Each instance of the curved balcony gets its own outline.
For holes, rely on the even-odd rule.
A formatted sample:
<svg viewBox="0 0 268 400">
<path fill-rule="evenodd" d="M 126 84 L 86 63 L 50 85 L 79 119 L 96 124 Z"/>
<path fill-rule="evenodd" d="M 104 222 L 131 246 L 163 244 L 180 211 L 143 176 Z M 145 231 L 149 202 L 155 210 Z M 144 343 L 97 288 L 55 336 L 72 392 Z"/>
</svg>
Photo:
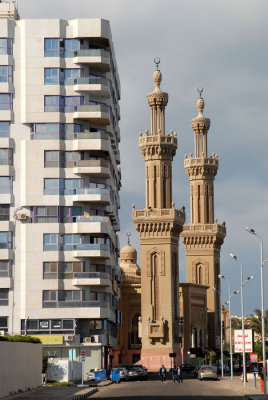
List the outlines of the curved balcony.
<svg viewBox="0 0 268 400">
<path fill-rule="evenodd" d="M 74 273 L 74 278 L 72 281 L 72 285 L 77 286 L 100 286 L 109 287 L 110 285 L 110 277 L 108 273 L 102 272 L 77 272 L 79 273 Z"/>
<path fill-rule="evenodd" d="M 73 118 L 76 119 L 88 120 L 105 126 L 110 124 L 110 111 L 108 106 L 107 105 L 97 104 L 85 104 L 87 105 L 83 105 L 75 106 L 74 109 Z"/>
<path fill-rule="evenodd" d="M 110 90 L 109 83 L 108 79 L 104 78 L 94 77 L 81 77 L 73 80 L 75 81 L 73 82 L 74 86 L 74 91 L 79 92 L 90 92 L 91 94 L 95 94 L 102 98 L 109 98 L 110 96 Z"/>
<path fill-rule="evenodd" d="M 111 175 L 110 170 L 110 164 L 108 160 L 80 160 L 74 162 L 74 173 L 77 174 L 86 174 L 97 175 L 100 177 L 107 178 Z"/>
<path fill-rule="evenodd" d="M 73 60 L 74 64 L 88 64 L 96 68 L 101 71 L 106 72 L 110 72 L 111 70 L 110 57 L 110 53 L 107 51 L 103 49 L 82 49 L 74 52 L 74 58 Z"/>
<path fill-rule="evenodd" d="M 77 189 L 73 199 L 74 202 L 97 202 L 101 204 L 108 204 L 111 202 L 110 195 L 110 190 L 108 189 L 92 188 L 88 188 L 90 189 Z"/>
</svg>

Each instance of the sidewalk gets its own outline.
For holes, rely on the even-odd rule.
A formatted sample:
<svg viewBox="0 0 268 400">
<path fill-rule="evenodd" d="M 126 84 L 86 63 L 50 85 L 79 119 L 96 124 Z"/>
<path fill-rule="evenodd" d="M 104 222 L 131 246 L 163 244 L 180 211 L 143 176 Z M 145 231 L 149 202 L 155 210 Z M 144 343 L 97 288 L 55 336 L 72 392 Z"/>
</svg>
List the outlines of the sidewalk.
<svg viewBox="0 0 268 400">
<path fill-rule="evenodd" d="M 230 377 L 231 376 L 224 376 L 223 378 L 219 376 L 220 382 L 220 384 L 223 385 L 230 387 L 234 390 L 242 394 L 244 394 L 247 399 L 254 400 L 268 400 L 268 395 L 266 396 L 263 395 L 260 390 L 260 380 L 258 379 L 256 383 L 256 390 L 254 387 L 254 380 L 249 378 L 247 383 L 246 381 L 245 387 L 241 377 L 242 376 L 234 376 L 232 381 Z"/>
<path fill-rule="evenodd" d="M 1 400 L 38 400 L 36 399 L 45 400 L 79 400 L 85 399 L 92 394 L 98 391 L 98 387 L 109 386 L 112 383 L 109 381 L 104 381 L 106 382 L 101 382 L 97 384 L 97 383 L 91 386 L 83 387 L 74 387 L 70 386 L 66 387 L 52 386 L 42 386 L 23 393 L 18 393 L 8 397 L 1 398 Z"/>
</svg>

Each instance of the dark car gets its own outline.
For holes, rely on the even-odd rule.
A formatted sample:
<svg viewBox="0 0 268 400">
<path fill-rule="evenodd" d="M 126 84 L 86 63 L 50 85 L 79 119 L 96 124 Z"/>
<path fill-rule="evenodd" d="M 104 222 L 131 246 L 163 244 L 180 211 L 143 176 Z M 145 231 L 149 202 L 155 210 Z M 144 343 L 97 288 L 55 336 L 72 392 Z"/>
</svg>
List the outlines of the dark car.
<svg viewBox="0 0 268 400">
<path fill-rule="evenodd" d="M 147 371 L 144 367 L 140 366 L 133 366 L 128 372 L 128 379 L 146 380 L 148 376 L 148 372 Z"/>
<path fill-rule="evenodd" d="M 183 378 L 188 378 L 195 377 L 196 373 L 196 369 L 195 366 L 185 363 L 187 364 L 181 364 L 180 367 Z"/>
</svg>

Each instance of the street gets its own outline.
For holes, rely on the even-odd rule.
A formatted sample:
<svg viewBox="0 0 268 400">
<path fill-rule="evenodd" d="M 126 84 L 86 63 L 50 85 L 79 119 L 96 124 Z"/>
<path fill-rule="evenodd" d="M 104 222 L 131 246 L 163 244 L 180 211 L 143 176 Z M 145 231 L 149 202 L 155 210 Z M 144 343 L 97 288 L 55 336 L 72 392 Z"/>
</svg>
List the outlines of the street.
<svg viewBox="0 0 268 400">
<path fill-rule="evenodd" d="M 222 385 L 219 381 L 200 381 L 196 379 L 186 379 L 181 384 L 174 383 L 168 379 L 166 383 L 162 383 L 158 380 L 146 381 L 121 382 L 120 384 L 114 384 L 110 386 L 104 387 L 97 393 L 91 396 L 92 399 L 108 399 L 121 400 L 125 399 L 130 400 L 147 400 L 149 399 L 162 400 L 166 399 L 171 400 L 176 400 L 188 398 L 195 400 L 199 399 L 214 400 L 218 399 L 223 400 L 241 400 L 245 397 L 239 394 L 226 386 Z"/>
</svg>

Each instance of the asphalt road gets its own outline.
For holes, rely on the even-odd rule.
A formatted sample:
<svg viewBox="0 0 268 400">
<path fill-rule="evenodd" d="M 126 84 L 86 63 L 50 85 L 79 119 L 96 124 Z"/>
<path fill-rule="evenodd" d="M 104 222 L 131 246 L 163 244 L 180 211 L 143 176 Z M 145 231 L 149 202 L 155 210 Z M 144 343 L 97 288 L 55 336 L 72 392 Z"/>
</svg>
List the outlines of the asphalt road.
<svg viewBox="0 0 268 400">
<path fill-rule="evenodd" d="M 140 381 L 124 382 L 101 388 L 99 392 L 91 396 L 90 399 L 106 400 L 110 399 L 117 400 L 147 400 L 151 399 L 158 400 L 180 400 L 184 399 L 199 400 L 240 400 L 244 399 L 244 396 L 239 394 L 231 389 L 222 385 L 217 381 L 200 381 L 196 379 L 188 379 L 179 384 L 177 383 L 174 384 L 170 379 L 165 384 L 157 380 L 141 382 Z"/>
</svg>

